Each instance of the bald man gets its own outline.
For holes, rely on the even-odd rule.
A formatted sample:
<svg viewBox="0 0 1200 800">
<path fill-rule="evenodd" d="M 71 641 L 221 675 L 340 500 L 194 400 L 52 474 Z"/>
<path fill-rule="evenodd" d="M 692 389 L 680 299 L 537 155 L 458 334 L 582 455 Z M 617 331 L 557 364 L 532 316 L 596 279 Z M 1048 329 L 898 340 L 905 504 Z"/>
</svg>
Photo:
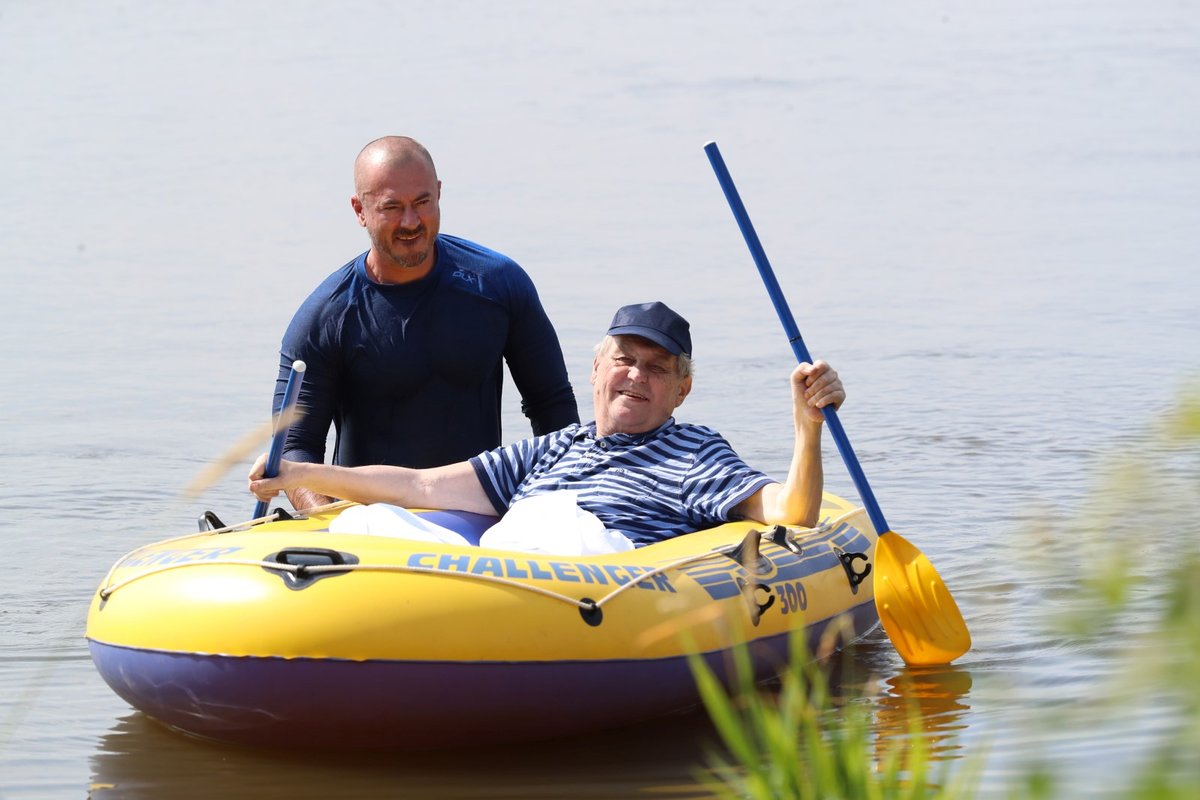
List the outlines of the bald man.
<svg viewBox="0 0 1200 800">
<path fill-rule="evenodd" d="M 576 398 L 569 382 L 560 343 L 529 276 L 513 259 L 470 241 L 440 232 L 440 183 L 432 157 L 420 143 L 408 137 L 387 136 L 368 143 L 355 159 L 352 209 L 370 239 L 370 248 L 330 275 L 301 305 L 283 337 L 274 408 L 279 411 L 292 361 L 303 360 L 307 366 L 299 401 L 305 415 L 289 431 L 283 454 L 292 461 L 323 464 L 330 424 L 337 430 L 331 463 L 346 466 L 381 464 L 425 468 L 458 462 L 501 444 L 501 399 L 504 362 L 508 366 L 535 436 L 549 433 L 579 421 Z M 302 487 L 287 492 L 296 509 L 326 503 L 328 497 Z"/>
</svg>

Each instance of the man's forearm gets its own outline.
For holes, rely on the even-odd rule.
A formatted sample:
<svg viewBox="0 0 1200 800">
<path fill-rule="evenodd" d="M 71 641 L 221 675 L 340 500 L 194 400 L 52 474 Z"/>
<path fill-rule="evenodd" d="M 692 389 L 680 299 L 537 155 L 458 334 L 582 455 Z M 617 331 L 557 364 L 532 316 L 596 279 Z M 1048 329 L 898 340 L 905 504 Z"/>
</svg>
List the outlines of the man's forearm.
<svg viewBox="0 0 1200 800">
<path fill-rule="evenodd" d="M 774 499 L 773 508 L 768 510 L 768 522 L 809 526 L 815 525 L 819 517 L 823 493 L 823 469 L 821 449 L 821 425 L 804 425 L 798 431 L 788 475 Z"/>
<path fill-rule="evenodd" d="M 285 493 L 294 508 L 298 511 L 313 508 L 333 502 L 336 499 L 305 488 L 288 489 Z"/>
</svg>

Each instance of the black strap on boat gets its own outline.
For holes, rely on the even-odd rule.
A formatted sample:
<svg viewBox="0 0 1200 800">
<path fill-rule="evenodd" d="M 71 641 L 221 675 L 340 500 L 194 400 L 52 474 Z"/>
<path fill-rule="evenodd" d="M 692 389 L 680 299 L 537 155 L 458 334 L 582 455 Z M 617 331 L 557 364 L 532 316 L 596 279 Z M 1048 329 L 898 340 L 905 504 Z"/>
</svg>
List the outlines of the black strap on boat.
<svg viewBox="0 0 1200 800">
<path fill-rule="evenodd" d="M 769 537 L 770 541 L 780 547 L 788 550 L 797 555 L 802 554 L 803 550 L 800 544 L 796 541 L 795 537 L 790 535 L 788 529 L 782 525 L 777 525 L 772 528 Z"/>
<path fill-rule="evenodd" d="M 233 527 L 227 526 L 212 510 L 205 510 L 198 519 L 199 532 L 204 533 L 210 531 L 228 532 Z M 304 515 L 293 514 L 281 507 L 277 507 L 272 510 L 273 521 L 279 521 L 305 519 Z"/>
<path fill-rule="evenodd" d="M 769 585 L 753 581 L 747 581 L 740 576 L 735 576 L 735 581 L 746 604 L 753 625 L 758 626 L 763 614 L 776 602 L 776 596 Z M 765 601 L 760 602 L 760 594 L 765 597 Z"/>
<path fill-rule="evenodd" d="M 836 546 L 831 546 L 838 558 L 847 576 L 852 594 L 857 594 L 859 586 L 872 571 L 872 566 L 866 554 L 861 552 L 847 552 Z M 860 560 L 864 562 L 862 571 L 858 571 L 855 566 L 855 562 Z"/>
<path fill-rule="evenodd" d="M 774 567 L 773 563 L 760 553 L 761 531 L 751 530 L 737 547 L 729 553 L 730 557 L 741 565 L 750 576 L 770 574 Z M 752 579 L 748 581 L 740 576 L 735 576 L 735 581 L 746 603 L 752 624 L 758 626 L 762 616 L 774 603 L 776 598 L 769 586 Z M 760 593 L 765 594 L 765 601 L 760 601 Z"/>
<path fill-rule="evenodd" d="M 220 520 L 214 512 L 210 510 L 205 510 L 198 520 L 199 531 L 203 533 L 208 531 L 221 529 L 226 527 L 224 523 Z"/>
<path fill-rule="evenodd" d="M 763 532 L 756 530 L 751 530 L 737 547 L 728 553 L 729 557 L 738 563 L 750 574 L 766 574 L 772 571 L 773 565 L 771 561 L 760 553 L 760 542 Z"/>
</svg>

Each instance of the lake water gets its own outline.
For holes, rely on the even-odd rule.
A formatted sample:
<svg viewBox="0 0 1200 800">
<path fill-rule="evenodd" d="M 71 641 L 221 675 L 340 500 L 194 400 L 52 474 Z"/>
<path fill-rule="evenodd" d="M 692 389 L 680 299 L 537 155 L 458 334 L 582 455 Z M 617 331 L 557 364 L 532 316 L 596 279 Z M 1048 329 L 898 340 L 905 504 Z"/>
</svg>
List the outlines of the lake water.
<svg viewBox="0 0 1200 800">
<path fill-rule="evenodd" d="M 136 545 L 190 531 L 205 508 L 230 521 L 251 514 L 241 463 L 196 499 L 181 490 L 268 414 L 280 334 L 298 303 L 325 275 L 367 246 L 349 208 L 351 161 L 363 143 L 387 132 L 413 135 L 431 148 L 443 180 L 443 228 L 513 255 L 531 273 L 558 328 L 586 414 L 590 349 L 618 305 L 663 298 L 693 322 L 697 386 L 679 417 L 720 428 L 751 463 L 780 476 L 788 459 L 787 377 L 792 356 L 701 147 L 718 141 L 811 350 L 839 367 L 851 397 L 841 416 L 889 521 L 938 565 L 973 631 L 975 647 L 951 669 L 912 677 L 880 634 L 854 650 L 881 736 L 897 735 L 907 700 L 916 700 L 935 751 L 952 765 L 983 757 L 984 792 L 1002 794 L 1012 776 L 1040 757 L 1064 772 L 1078 797 L 1110 791 L 1176 721 L 1169 700 L 1153 695 L 1114 715 L 1104 710 L 1129 630 L 1115 632 L 1112 649 L 1052 634 L 1045 619 L 1072 589 L 1044 573 L 1047 559 L 1086 560 L 1056 520 L 1088 509 L 1108 457 L 1138 446 L 1200 364 L 1200 9 L 1188 1 L 834 2 L 450 2 L 431 4 L 184 2 L 165 4 L 9 0 L 0 6 L 1 357 L 0 524 L 11 567 L 0 589 L 0 797 L 690 797 L 711 735 L 702 713 L 575 741 L 464 755 L 345 757 L 267 754 L 199 743 L 157 728 L 116 697 L 93 670 L 82 634 L 89 598 L 113 560 Z M 1182 527 L 1128 526 L 1130 556 L 1168 552 L 1199 533 L 1186 513 Z M 1192 502 L 1200 470 L 1184 453 L 1174 474 Z M 830 444 L 827 488 L 855 495 Z M 509 396 L 506 439 L 528 431 Z"/>
</svg>

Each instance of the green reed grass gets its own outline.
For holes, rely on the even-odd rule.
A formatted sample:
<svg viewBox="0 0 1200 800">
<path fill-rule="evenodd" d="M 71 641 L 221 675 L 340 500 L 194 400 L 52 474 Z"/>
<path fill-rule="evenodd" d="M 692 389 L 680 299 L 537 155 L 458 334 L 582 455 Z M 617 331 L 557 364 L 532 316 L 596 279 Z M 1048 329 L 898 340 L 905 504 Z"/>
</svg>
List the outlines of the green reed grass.
<svg viewBox="0 0 1200 800">
<path fill-rule="evenodd" d="M 960 797 L 965 774 L 954 784 L 948 783 L 948 764 L 940 765 L 934 777 L 922 737 L 914 732 L 903 748 L 891 748 L 877 759 L 870 704 L 857 697 L 837 708 L 824 673 L 808 653 L 803 634 L 792 639 L 790 667 L 782 676 L 777 691 L 763 692 L 754 683 L 748 650 L 736 647 L 732 652 L 731 682 L 729 689 L 701 657 L 693 656 L 691 662 L 702 700 L 729 755 L 712 752 L 703 784 L 720 798 L 823 800 L 933 800 Z"/>
<path fill-rule="evenodd" d="M 1108 796 L 1139 800 L 1185 800 L 1200 796 L 1200 563 L 1200 382 L 1184 388 L 1176 407 L 1162 417 L 1137 444 L 1103 464 L 1097 488 L 1083 505 L 1086 511 L 1052 523 L 1040 546 L 1039 569 L 1056 570 L 1046 585 L 1067 586 L 1050 622 L 1055 634 L 1114 648 L 1113 641 L 1130 641 L 1118 654 L 1123 681 L 1108 698 L 1116 710 L 1166 696 L 1177 711 L 1179 725 L 1150 746 L 1149 756 Z M 851 698 L 836 708 L 825 677 L 799 639 L 777 692 L 763 692 L 754 683 L 747 651 L 735 650 L 727 686 L 699 656 L 691 661 L 701 696 L 726 752 L 712 754 L 703 781 L 716 797 L 758 800 L 952 800 L 975 797 L 983 759 L 973 756 L 951 774 L 948 761 L 934 765 L 919 729 L 917 711 L 912 711 L 912 732 L 902 747 L 883 747 L 873 727 L 871 697 Z M 1051 765 L 1033 763 L 1009 790 L 1010 797 L 1037 800 L 1077 796 Z M 1044 724 L 1070 725 L 1059 708 Z M 1130 558 L 1138 550 L 1150 550 L 1153 558 Z M 1114 638 L 1113 633 L 1133 630 L 1138 635 Z"/>
</svg>

